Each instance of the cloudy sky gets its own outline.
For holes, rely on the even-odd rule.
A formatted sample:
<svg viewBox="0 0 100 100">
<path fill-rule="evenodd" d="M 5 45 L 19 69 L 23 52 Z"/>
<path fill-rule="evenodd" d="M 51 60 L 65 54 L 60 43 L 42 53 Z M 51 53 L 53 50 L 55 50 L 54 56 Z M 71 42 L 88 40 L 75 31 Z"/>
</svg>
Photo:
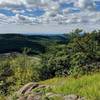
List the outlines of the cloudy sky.
<svg viewBox="0 0 100 100">
<path fill-rule="evenodd" d="M 87 31 L 91 31 L 95 29 L 100 29 L 100 0 L 0 0 L 0 33 L 19 33 L 17 32 L 24 33 L 46 33 L 63 33 L 71 31 L 77 28 L 79 28 L 83 29 Z"/>
</svg>

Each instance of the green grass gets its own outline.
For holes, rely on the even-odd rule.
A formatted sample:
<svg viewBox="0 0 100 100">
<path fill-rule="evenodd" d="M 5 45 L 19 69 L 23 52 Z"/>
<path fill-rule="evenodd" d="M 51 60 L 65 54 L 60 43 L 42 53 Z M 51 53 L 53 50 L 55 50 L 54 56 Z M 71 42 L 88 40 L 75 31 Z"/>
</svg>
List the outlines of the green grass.
<svg viewBox="0 0 100 100">
<path fill-rule="evenodd" d="M 82 96 L 87 98 L 87 100 L 100 100 L 100 75 L 98 72 L 97 74 L 91 75 L 86 75 L 82 77 L 77 79 L 69 77 L 67 78 L 55 78 L 41 82 L 42 84 L 46 84 L 51 86 L 51 92 L 65 94 L 65 95 L 70 94 L 74 94 Z"/>
</svg>

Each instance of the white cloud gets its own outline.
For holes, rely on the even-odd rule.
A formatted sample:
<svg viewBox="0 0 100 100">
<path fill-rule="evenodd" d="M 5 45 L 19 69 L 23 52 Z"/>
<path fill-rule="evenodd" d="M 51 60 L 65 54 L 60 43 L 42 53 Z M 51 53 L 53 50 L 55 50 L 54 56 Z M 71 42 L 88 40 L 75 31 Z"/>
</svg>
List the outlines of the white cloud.
<svg viewBox="0 0 100 100">
<path fill-rule="evenodd" d="M 83 10 L 94 10 L 95 8 L 95 4 L 93 0 L 78 0 L 78 2 L 79 3 L 75 4 Z"/>
<path fill-rule="evenodd" d="M 0 7 L 6 10 L 10 10 L 16 15 L 14 16 L 9 16 L 2 14 L 0 14 L 0 24 L 15 24 L 20 25 L 18 24 L 27 25 L 34 25 L 35 23 L 36 27 L 38 25 L 47 25 L 49 26 L 54 30 L 54 27 L 57 26 L 57 25 L 61 27 L 61 25 L 65 27 L 64 25 L 66 25 L 68 28 L 68 25 L 72 27 L 73 25 L 76 29 L 76 25 L 79 25 L 86 26 L 82 24 L 87 24 L 94 25 L 90 23 L 92 23 L 96 24 L 96 23 L 100 24 L 100 12 L 97 12 L 95 8 L 95 4 L 93 0 L 0 0 Z M 33 14 L 33 9 L 37 9 L 37 6 L 40 9 L 42 9 L 46 12 L 42 15 L 40 16 L 30 17 L 29 14 Z M 72 3 L 74 3 L 73 7 L 66 7 L 62 9 L 61 8 L 61 3 L 66 3 L 70 5 Z M 74 12 L 75 10 L 79 10 L 78 12 Z M 25 14 L 27 10 L 27 12 L 30 12 L 26 14 Z M 29 28 L 31 32 L 31 30 L 33 29 Z M 51 27 L 52 24 L 53 27 Z M 57 30 L 56 27 L 55 30 Z M 62 27 L 61 31 L 63 29 Z"/>
<path fill-rule="evenodd" d="M 40 5 L 47 4 L 52 0 L 0 0 L 0 6 L 4 6 L 13 5 L 22 5 L 31 6 L 34 5 L 32 6 L 36 5 Z"/>
</svg>

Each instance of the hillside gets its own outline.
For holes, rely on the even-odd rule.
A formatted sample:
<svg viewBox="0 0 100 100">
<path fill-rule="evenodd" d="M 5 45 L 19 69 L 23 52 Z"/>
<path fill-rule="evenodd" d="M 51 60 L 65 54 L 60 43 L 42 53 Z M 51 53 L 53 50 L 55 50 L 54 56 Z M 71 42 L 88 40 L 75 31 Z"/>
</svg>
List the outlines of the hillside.
<svg viewBox="0 0 100 100">
<path fill-rule="evenodd" d="M 11 34 L 12 35 L 4 34 L 6 35 L 1 35 L 1 40 L 0 44 L 1 50 L 7 50 L 7 52 L 1 53 L 0 59 L 0 99 L 3 100 L 2 98 L 7 98 L 6 100 L 100 100 L 100 73 L 99 75 L 100 69 L 100 32 L 98 31 L 94 31 L 90 33 L 88 33 L 80 34 L 80 30 L 77 30 L 68 35 L 23 35 L 15 34 L 17 35 Z M 24 49 L 23 53 L 20 53 L 23 47 L 31 47 L 31 52 L 28 52 L 29 49 Z M 39 55 L 34 55 L 31 53 L 37 54 Z M 17 91 L 18 95 L 14 93 L 16 93 Z M 35 98 L 40 98 L 38 99 L 33 99 Z M 75 99 L 70 99 L 70 98 L 74 98 Z M 53 99 L 50 97 L 54 97 Z M 10 99 L 8 99 L 9 96 Z M 9 52 L 11 53 L 6 53 Z"/>
<path fill-rule="evenodd" d="M 22 52 L 23 48 L 28 47 L 26 48 L 30 48 L 32 49 L 31 52 L 32 53 L 36 54 L 45 52 L 45 48 L 46 49 L 48 45 L 50 45 L 54 43 L 65 43 L 67 40 L 67 36 L 63 35 L 29 35 L 13 34 L 0 34 L 0 53 L 16 52 Z"/>
</svg>

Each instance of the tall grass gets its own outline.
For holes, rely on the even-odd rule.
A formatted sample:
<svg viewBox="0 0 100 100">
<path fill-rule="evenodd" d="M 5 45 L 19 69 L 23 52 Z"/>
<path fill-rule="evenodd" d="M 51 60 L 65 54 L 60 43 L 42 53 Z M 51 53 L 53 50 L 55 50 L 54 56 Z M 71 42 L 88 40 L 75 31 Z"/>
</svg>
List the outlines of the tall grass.
<svg viewBox="0 0 100 100">
<path fill-rule="evenodd" d="M 66 95 L 70 94 L 74 94 L 79 95 L 84 97 L 88 100 L 100 100 L 100 75 L 98 72 L 97 74 L 91 75 L 86 75 L 82 77 L 77 79 L 69 77 L 67 78 L 55 78 L 48 80 L 47 80 L 43 82 L 40 83 L 45 84 L 51 85 L 51 92 L 64 94 Z"/>
</svg>

